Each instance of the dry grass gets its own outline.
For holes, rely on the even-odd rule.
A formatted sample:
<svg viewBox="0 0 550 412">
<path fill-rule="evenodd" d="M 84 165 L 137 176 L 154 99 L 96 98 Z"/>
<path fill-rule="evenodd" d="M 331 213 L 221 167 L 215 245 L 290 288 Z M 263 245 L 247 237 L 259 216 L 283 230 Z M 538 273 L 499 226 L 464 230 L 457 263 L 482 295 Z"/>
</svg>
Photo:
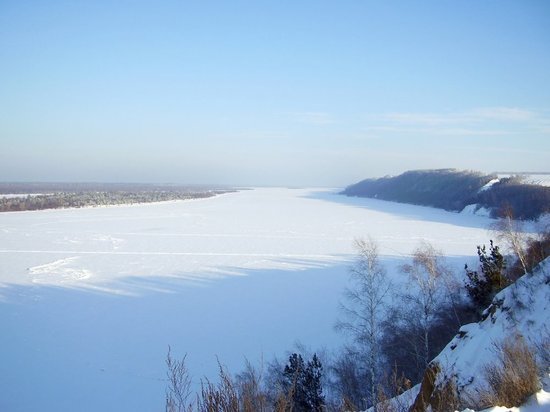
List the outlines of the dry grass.
<svg viewBox="0 0 550 412">
<path fill-rule="evenodd" d="M 216 385 L 207 380 L 202 382 L 200 395 L 197 400 L 197 410 L 201 412 L 239 412 L 239 398 L 237 389 L 231 377 L 219 362 L 219 376 L 220 382 Z"/>
<path fill-rule="evenodd" d="M 431 407 L 433 412 L 444 412 L 460 410 L 461 409 L 461 405 L 457 389 L 456 382 L 454 378 L 448 378 L 443 384 L 440 388 L 436 388 L 433 393 L 430 402 Z"/>
<path fill-rule="evenodd" d="M 173 358 L 171 354 L 171 348 L 169 347 L 166 360 L 167 370 L 167 381 L 168 383 L 166 391 L 166 404 L 165 408 L 166 412 L 188 412 L 192 411 L 192 404 L 189 400 L 191 393 L 191 378 L 185 362 L 186 360 L 186 354 L 181 360 Z"/>
<path fill-rule="evenodd" d="M 487 365 L 484 371 L 484 375 L 488 385 L 484 390 L 480 391 L 480 404 L 488 406 L 495 406 L 514 407 L 519 406 L 524 403 L 529 396 L 537 392 L 540 388 L 538 376 L 538 371 L 534 352 L 529 348 L 522 336 L 512 336 L 496 346 L 499 351 L 499 358 L 496 364 Z"/>
</svg>

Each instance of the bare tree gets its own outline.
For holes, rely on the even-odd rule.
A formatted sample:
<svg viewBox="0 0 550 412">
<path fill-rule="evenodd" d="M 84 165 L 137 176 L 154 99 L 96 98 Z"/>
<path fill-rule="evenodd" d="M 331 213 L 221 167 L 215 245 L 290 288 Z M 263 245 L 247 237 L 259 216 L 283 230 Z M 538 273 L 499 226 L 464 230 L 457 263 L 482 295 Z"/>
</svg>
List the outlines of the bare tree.
<svg viewBox="0 0 550 412">
<path fill-rule="evenodd" d="M 370 381 L 366 375 L 366 371 L 362 364 L 364 358 L 359 354 L 356 345 L 350 345 L 342 348 L 335 356 L 330 367 L 332 378 L 330 386 L 334 393 L 334 398 L 337 399 L 346 406 L 343 410 L 360 410 L 366 408 L 366 400 L 367 394 L 370 388 L 366 388 L 365 382 Z"/>
<path fill-rule="evenodd" d="M 166 412 L 177 412 L 192 411 L 192 403 L 188 401 L 191 391 L 191 379 L 185 363 L 187 354 L 180 360 L 172 358 L 171 349 L 169 345 L 166 363 L 168 369 L 167 376 L 168 385 L 166 391 Z"/>
<path fill-rule="evenodd" d="M 503 213 L 503 215 L 498 221 L 491 225 L 491 229 L 496 233 L 496 239 L 507 247 L 514 255 L 520 264 L 524 274 L 528 273 L 528 265 L 527 260 L 526 247 L 529 241 L 529 236 L 525 233 L 523 224 L 521 221 L 514 219 L 512 208 L 506 208 Z"/>
<path fill-rule="evenodd" d="M 402 266 L 402 271 L 408 275 L 412 288 L 407 292 L 402 295 L 410 305 L 409 312 L 411 318 L 418 326 L 421 331 L 421 338 L 422 346 L 417 352 L 426 368 L 430 360 L 430 344 L 431 340 L 430 333 L 430 329 L 433 324 L 442 303 L 446 297 L 452 297 L 453 295 L 449 290 L 449 281 L 450 273 L 442 261 L 441 253 L 434 248 L 430 243 L 425 242 L 413 252 L 413 257 L 412 264 L 407 264 Z"/>
<path fill-rule="evenodd" d="M 376 402 L 379 383 L 379 375 L 381 326 L 385 316 L 386 304 L 385 299 L 391 288 L 391 284 L 387 278 L 384 267 L 380 264 L 377 244 L 373 240 L 356 239 L 355 244 L 357 252 L 357 258 L 350 270 L 353 287 L 346 290 L 345 294 L 346 302 L 340 305 L 344 320 L 339 320 L 336 326 L 337 330 L 345 331 L 351 334 L 354 340 L 365 353 L 368 365 L 368 374 L 370 378 L 370 401 L 376 412 Z"/>
</svg>

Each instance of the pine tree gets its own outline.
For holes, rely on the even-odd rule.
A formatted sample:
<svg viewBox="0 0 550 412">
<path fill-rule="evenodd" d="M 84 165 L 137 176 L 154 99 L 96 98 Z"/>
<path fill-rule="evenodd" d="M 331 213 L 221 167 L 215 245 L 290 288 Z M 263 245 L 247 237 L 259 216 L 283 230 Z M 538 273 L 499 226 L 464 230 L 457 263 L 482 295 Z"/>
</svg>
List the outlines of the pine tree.
<svg viewBox="0 0 550 412">
<path fill-rule="evenodd" d="M 491 302 L 495 294 L 506 286 L 508 282 L 504 272 L 506 265 L 505 259 L 500 252 L 499 247 L 494 245 L 492 239 L 490 242 L 489 255 L 487 252 L 485 245 L 477 247 L 477 252 L 479 257 L 481 274 L 476 271 L 471 270 L 465 265 L 466 274 L 468 278 L 465 286 L 468 293 L 474 304 L 481 310 L 485 309 Z"/>
<path fill-rule="evenodd" d="M 321 411 L 325 403 L 324 397 L 322 393 L 322 388 L 321 381 L 323 368 L 321 363 L 316 354 L 314 354 L 312 360 L 308 362 L 304 382 L 304 386 L 306 394 L 306 401 L 311 411 Z"/>
<path fill-rule="evenodd" d="M 322 377 L 322 365 L 315 353 L 312 360 L 305 364 L 303 359 L 300 354 L 293 353 L 289 358 L 289 362 L 284 369 L 283 374 L 285 390 L 291 400 L 291 410 L 299 412 L 316 411 L 322 411 L 325 401 L 322 391 L 321 379 Z"/>
</svg>

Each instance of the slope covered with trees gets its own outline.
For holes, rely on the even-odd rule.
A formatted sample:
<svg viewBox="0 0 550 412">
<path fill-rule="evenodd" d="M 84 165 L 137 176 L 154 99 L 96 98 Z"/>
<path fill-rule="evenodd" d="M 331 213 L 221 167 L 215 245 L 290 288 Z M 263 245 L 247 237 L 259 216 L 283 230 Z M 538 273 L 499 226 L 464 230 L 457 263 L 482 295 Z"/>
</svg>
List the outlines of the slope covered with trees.
<svg viewBox="0 0 550 412">
<path fill-rule="evenodd" d="M 518 219 L 536 219 L 545 213 L 550 213 L 550 187 L 525 183 L 517 176 L 499 179 L 493 174 L 488 175 L 472 171 L 461 171 L 453 169 L 441 169 L 437 170 L 421 170 L 409 171 L 394 177 L 386 177 L 375 179 L 367 179 L 347 187 L 341 194 L 349 196 L 367 197 L 385 200 L 440 208 L 451 211 L 462 211 L 466 206 L 474 204 L 489 210 L 492 217 L 501 217 L 510 212 Z"/>
<path fill-rule="evenodd" d="M 349 196 L 370 197 L 385 200 L 429 206 L 448 210 L 459 211 L 469 204 L 475 203 L 476 194 L 490 181 L 496 179 L 496 175 L 485 175 L 480 173 L 467 171 L 459 171 L 452 169 L 443 169 L 439 170 L 421 170 L 409 171 L 394 177 L 385 177 L 377 179 L 367 179 L 346 188 L 342 193 Z"/>
<path fill-rule="evenodd" d="M 479 192 L 475 199 L 475 203 L 492 211 L 493 217 L 504 217 L 510 210 L 516 219 L 536 219 L 542 214 L 550 212 L 550 187 L 525 183 L 518 177 L 510 177 L 499 180 L 487 190 Z"/>
</svg>

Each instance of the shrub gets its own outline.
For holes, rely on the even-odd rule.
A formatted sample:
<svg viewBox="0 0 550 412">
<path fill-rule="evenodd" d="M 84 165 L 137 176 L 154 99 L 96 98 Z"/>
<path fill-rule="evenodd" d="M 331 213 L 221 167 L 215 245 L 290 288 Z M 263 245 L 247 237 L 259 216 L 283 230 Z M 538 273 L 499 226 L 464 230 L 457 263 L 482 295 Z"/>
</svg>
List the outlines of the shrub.
<svg viewBox="0 0 550 412">
<path fill-rule="evenodd" d="M 219 369 L 219 383 L 216 385 L 207 379 L 201 382 L 201 392 L 197 399 L 197 410 L 200 412 L 211 412 L 215 411 L 226 412 L 239 412 L 240 408 L 239 397 L 237 389 L 230 375 L 218 361 Z"/>
<path fill-rule="evenodd" d="M 267 395 L 262 388 L 262 369 L 257 369 L 247 360 L 245 360 L 245 370 L 236 376 L 236 385 L 240 403 L 240 410 L 243 412 L 260 412 L 269 410 L 267 399 Z"/>
<path fill-rule="evenodd" d="M 499 352 L 497 363 L 488 365 L 484 368 L 484 376 L 489 386 L 480 391 L 480 401 L 482 405 L 489 406 L 497 406 L 514 407 L 519 406 L 524 403 L 529 396 L 535 393 L 540 389 L 535 356 L 533 352 L 528 346 L 522 336 L 514 336 L 509 338 L 495 346 Z"/>
<path fill-rule="evenodd" d="M 499 252 L 499 247 L 494 245 L 491 239 L 489 253 L 487 253 L 485 245 L 479 246 L 477 252 L 479 257 L 481 273 L 470 270 L 466 264 L 465 269 L 468 280 L 465 285 L 469 296 L 478 309 L 482 310 L 491 303 L 493 297 L 509 283 L 504 272 L 506 265 L 503 255 Z"/>
<path fill-rule="evenodd" d="M 166 405 L 165 408 L 166 412 L 184 412 L 192 410 L 192 404 L 189 400 L 191 393 L 191 378 L 185 362 L 186 360 L 186 354 L 181 360 L 173 358 L 171 354 L 171 348 L 169 347 L 166 360 L 167 372 Z"/>
<path fill-rule="evenodd" d="M 443 383 L 441 387 L 435 389 L 430 402 L 431 407 L 433 412 L 442 412 L 460 410 L 461 405 L 460 400 L 458 395 L 458 391 L 455 378 L 449 378 Z"/>
</svg>

